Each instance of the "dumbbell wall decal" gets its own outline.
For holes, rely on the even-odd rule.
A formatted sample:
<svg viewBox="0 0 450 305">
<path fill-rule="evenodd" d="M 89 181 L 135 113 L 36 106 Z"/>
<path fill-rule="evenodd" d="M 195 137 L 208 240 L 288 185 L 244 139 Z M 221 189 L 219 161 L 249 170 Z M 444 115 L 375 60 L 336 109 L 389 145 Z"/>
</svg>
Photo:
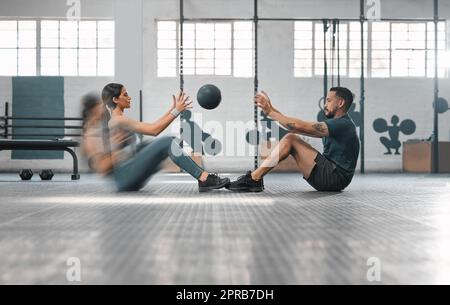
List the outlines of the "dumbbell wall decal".
<svg viewBox="0 0 450 305">
<path fill-rule="evenodd" d="M 443 98 L 438 98 L 436 107 L 437 111 L 439 114 L 443 114 L 450 110 L 448 102 Z"/>
<path fill-rule="evenodd" d="M 442 114 L 446 112 L 450 109 L 447 101 L 443 98 L 439 98 L 437 101 L 437 112 L 440 114 Z"/>
<path fill-rule="evenodd" d="M 389 137 L 381 137 L 380 142 L 386 147 L 387 151 L 384 155 L 392 155 L 392 149 L 396 150 L 395 151 L 395 155 L 400 155 L 399 150 L 401 146 L 399 139 L 400 132 L 406 135 L 412 135 L 416 130 L 416 126 L 415 122 L 409 119 L 404 120 L 400 124 L 400 120 L 397 115 L 393 115 L 391 119 L 391 126 L 388 126 L 387 120 L 380 118 L 374 121 L 373 126 L 374 130 L 378 133 L 383 133 L 388 132 Z"/>
</svg>

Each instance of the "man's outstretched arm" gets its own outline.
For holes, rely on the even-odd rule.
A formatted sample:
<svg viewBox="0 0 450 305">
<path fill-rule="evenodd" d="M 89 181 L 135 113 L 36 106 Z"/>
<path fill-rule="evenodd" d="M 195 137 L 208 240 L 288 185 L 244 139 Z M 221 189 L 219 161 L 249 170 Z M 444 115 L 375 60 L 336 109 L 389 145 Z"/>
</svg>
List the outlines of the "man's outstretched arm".
<svg viewBox="0 0 450 305">
<path fill-rule="evenodd" d="M 263 91 L 257 94 L 254 99 L 256 105 L 261 108 L 264 113 L 268 116 L 270 116 L 273 120 L 277 121 L 291 132 L 313 137 L 321 138 L 329 136 L 329 132 L 328 127 L 325 123 L 321 122 L 308 122 L 293 118 L 288 117 L 284 115 L 273 106 L 267 94 Z"/>
<path fill-rule="evenodd" d="M 279 122 L 283 126 L 291 132 L 318 138 L 329 137 L 329 132 L 327 124 L 323 122 L 309 122 L 293 118 L 288 117 L 284 115 L 279 112 L 274 112 L 270 114 L 272 119 Z"/>
</svg>

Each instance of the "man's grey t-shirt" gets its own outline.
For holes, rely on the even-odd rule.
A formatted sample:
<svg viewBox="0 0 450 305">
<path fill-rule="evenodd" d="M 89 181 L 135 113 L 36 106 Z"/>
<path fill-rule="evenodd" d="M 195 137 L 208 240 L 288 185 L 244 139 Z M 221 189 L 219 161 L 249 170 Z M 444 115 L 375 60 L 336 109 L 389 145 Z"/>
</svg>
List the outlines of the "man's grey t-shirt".
<svg viewBox="0 0 450 305">
<path fill-rule="evenodd" d="M 342 117 L 335 119 L 329 119 L 324 122 L 328 125 L 329 137 L 323 138 L 324 151 L 323 154 L 326 158 L 336 163 L 339 172 L 344 175 L 345 178 L 351 181 L 355 171 L 359 154 L 360 146 L 355 124 L 347 113 Z"/>
</svg>

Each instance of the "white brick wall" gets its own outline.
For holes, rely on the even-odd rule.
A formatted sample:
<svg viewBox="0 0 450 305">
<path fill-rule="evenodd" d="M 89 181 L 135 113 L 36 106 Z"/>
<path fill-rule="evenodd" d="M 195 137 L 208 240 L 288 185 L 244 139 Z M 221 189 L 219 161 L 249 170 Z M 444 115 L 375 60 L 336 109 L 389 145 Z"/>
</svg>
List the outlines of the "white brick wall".
<svg viewBox="0 0 450 305">
<path fill-rule="evenodd" d="M 417 125 L 417 132 L 411 136 L 400 135 L 401 141 L 411 138 L 428 138 L 432 130 L 432 114 L 433 82 L 429 79 L 368 79 L 366 85 L 366 169 L 376 171 L 396 171 L 401 169 L 401 156 L 384 156 L 384 148 L 379 141 L 380 134 L 374 132 L 372 126 L 374 120 L 381 117 L 389 122 L 393 114 L 399 115 L 402 120 L 408 118 L 413 119 Z M 293 79 L 293 30 L 291 24 L 279 22 L 262 22 L 260 26 L 260 56 L 259 60 L 260 78 L 260 87 L 268 91 L 279 109 L 291 115 L 308 120 L 314 120 L 318 111 L 317 100 L 322 94 L 322 78 L 304 79 Z M 136 74 L 143 73 L 144 111 L 144 120 L 151 121 L 156 119 L 168 108 L 171 101 L 170 96 L 178 90 L 179 82 L 178 78 L 156 78 L 156 42 L 155 19 L 179 18 L 178 0 L 143 0 L 143 23 L 142 32 L 143 58 L 142 69 L 133 64 Z M 204 123 L 210 120 L 217 120 L 223 123 L 227 120 L 238 120 L 247 121 L 253 119 L 253 109 L 251 101 L 253 90 L 253 80 L 205 77 L 186 77 L 186 90 L 194 97 L 199 87 L 206 83 L 215 83 L 222 89 L 223 103 L 216 111 L 204 111 L 198 105 L 194 111 L 203 113 Z M 316 0 L 261 0 L 260 5 L 260 16 L 298 17 L 359 17 L 359 1 L 353 0 L 320 1 Z M 219 17 L 252 16 L 252 0 L 213 1 L 209 0 L 186 0 L 186 17 Z M 382 1 L 382 17 L 432 17 L 432 1 L 401 0 L 403 1 Z M 101 88 L 108 79 L 76 78 L 67 78 L 65 82 L 67 115 L 77 114 L 79 94 L 95 88 Z M 205 163 L 209 170 L 225 171 L 242 170 L 252 167 L 252 158 L 206 158 Z M 0 156 L 0 170 L 8 170 L 31 166 L 26 162 L 8 160 L 8 153 L 2 152 Z M 440 139 L 450 141 L 450 112 L 440 116 Z M 2 13 L 7 15 L 8 8 L 12 13 L 21 11 L 24 0 L 19 1 L 5 0 L 0 6 Z M 0 97 L 2 102 L 11 96 L 11 78 L 0 78 Z M 125 64 L 138 53 L 131 46 L 127 52 L 122 49 L 116 62 Z M 359 79 L 343 79 L 343 85 L 350 87 L 359 99 Z M 139 88 L 140 84 L 130 81 L 133 71 L 128 71 L 127 76 L 117 75 L 116 79 L 131 87 Z M 450 100 L 450 79 L 441 80 L 441 96 Z M 70 169 L 71 163 L 66 161 L 51 161 L 50 167 L 56 169 Z M 450 19 L 450 3 L 441 0 L 441 16 Z M 93 15 L 101 7 L 96 0 L 92 7 L 88 6 L 89 14 Z M 114 15 L 114 11 L 109 4 L 107 11 L 98 12 L 99 16 Z M 125 20 L 121 19 L 116 27 L 126 27 Z M 39 5 L 43 11 L 52 1 L 46 0 L 44 6 Z M 320 141 L 314 140 L 313 145 L 320 147 Z M 54 9 L 50 9 L 51 14 L 59 13 Z M 137 102 L 138 96 L 133 92 L 133 97 Z M 5 7 L 1 6 L 5 2 L 10 3 Z"/>
</svg>

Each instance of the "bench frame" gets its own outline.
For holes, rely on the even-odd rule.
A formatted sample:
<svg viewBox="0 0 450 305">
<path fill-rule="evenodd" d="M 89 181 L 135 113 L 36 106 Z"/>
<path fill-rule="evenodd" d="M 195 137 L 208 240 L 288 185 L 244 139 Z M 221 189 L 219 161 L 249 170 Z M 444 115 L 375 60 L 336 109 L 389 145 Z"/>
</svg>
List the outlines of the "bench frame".
<svg viewBox="0 0 450 305">
<path fill-rule="evenodd" d="M 8 128 L 15 126 L 9 124 L 9 120 L 18 120 L 25 121 L 29 120 L 46 121 L 82 121 L 82 118 L 34 118 L 30 117 L 26 118 L 12 117 L 9 116 L 9 103 L 5 102 L 5 116 L 0 119 L 4 121 L 4 125 L 0 125 L 0 129 L 4 130 L 3 135 L 3 139 L 0 139 L 0 151 L 11 150 L 34 150 L 57 151 L 64 151 L 70 154 L 73 160 L 73 165 L 72 180 L 80 180 L 78 162 L 78 158 L 73 148 L 79 147 L 80 143 L 76 141 L 59 139 L 52 140 L 24 139 L 9 139 L 10 136 L 15 136 L 15 134 L 10 134 Z M 27 136 L 31 137 L 42 136 L 50 136 L 50 135 L 36 134 L 17 134 L 17 136 Z M 69 135 L 66 134 L 62 135 L 51 135 L 55 137 L 61 136 L 64 137 L 69 136 L 80 137 L 82 134 L 77 134 Z M 82 129 L 82 126 L 64 126 L 65 129 Z M 38 128 L 42 126 L 26 126 L 29 128 Z M 60 128 L 62 127 L 56 126 L 54 128 Z M 45 128 L 50 128 L 52 127 L 46 126 Z"/>
<path fill-rule="evenodd" d="M 73 160 L 73 170 L 71 178 L 73 180 L 79 180 L 80 178 L 78 164 L 78 159 L 76 154 L 71 147 L 79 147 L 79 143 L 72 141 L 62 141 L 40 140 L 11 140 L 0 140 L 0 151 L 9 150 L 35 150 L 58 151 L 63 151 L 67 152 L 72 156 Z M 60 145 L 53 145 L 56 143 L 54 142 L 62 144 Z"/>
</svg>

